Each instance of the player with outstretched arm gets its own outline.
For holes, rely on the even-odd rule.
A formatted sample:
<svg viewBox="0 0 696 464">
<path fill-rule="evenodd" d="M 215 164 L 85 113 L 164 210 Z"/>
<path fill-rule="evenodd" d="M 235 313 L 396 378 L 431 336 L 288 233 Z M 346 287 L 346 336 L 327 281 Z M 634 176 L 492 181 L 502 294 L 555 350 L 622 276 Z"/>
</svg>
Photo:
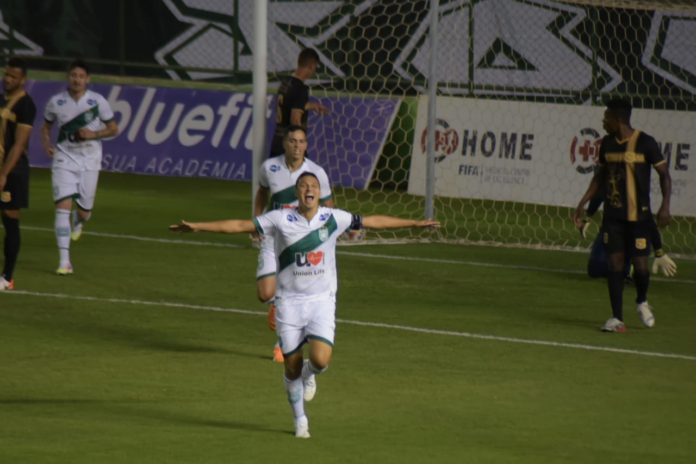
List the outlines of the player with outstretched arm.
<svg viewBox="0 0 696 464">
<path fill-rule="evenodd" d="M 284 154 L 266 160 L 261 166 L 259 176 L 259 187 L 255 195 L 254 208 L 254 216 L 260 216 L 268 209 L 280 209 L 292 207 L 297 205 L 295 186 L 297 178 L 306 171 L 314 173 L 319 180 L 322 194 L 319 204 L 329 207 L 334 207 L 330 182 L 328 176 L 323 168 L 306 157 L 307 143 L 306 130 L 301 126 L 291 125 L 285 130 L 284 143 Z M 275 332 L 275 302 L 277 261 L 275 254 L 275 247 L 273 237 L 255 234 L 260 240 L 260 250 L 256 276 L 257 288 L 257 295 L 260 301 L 269 305 L 268 320 L 269 328 Z M 273 358 L 275 362 L 283 363 L 283 357 L 281 347 L 276 343 L 273 350 Z"/>
<path fill-rule="evenodd" d="M 285 387 L 295 420 L 295 437 L 310 438 L 309 425 L 304 409 L 304 402 L 312 400 L 316 392 L 315 375 L 325 372 L 331 359 L 334 341 L 337 282 L 336 257 L 336 240 L 347 229 L 429 228 L 437 228 L 441 224 L 434 220 L 412 220 L 389 216 L 375 215 L 362 217 L 343 210 L 319 206 L 321 194 L 319 180 L 312 172 L 303 172 L 297 179 L 295 190 L 299 203 L 295 208 L 273 210 L 251 220 L 225 220 L 209 222 L 182 222 L 170 226 L 170 230 L 180 232 L 250 233 L 256 231 L 274 237 L 278 264 L 276 302 L 277 333 L 284 356 Z M 309 344 L 309 359 L 305 362 L 303 358 L 303 346 Z"/>
</svg>

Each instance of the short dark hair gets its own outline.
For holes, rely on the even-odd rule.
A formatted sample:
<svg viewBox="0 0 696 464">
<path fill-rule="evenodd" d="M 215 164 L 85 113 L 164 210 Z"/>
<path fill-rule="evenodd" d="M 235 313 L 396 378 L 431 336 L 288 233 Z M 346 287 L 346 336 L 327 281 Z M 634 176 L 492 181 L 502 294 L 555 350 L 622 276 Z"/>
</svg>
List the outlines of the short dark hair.
<svg viewBox="0 0 696 464">
<path fill-rule="evenodd" d="M 301 179 L 309 176 L 314 178 L 319 182 L 317 175 L 312 172 L 308 171 L 303 171 L 298 177 L 296 181 L 295 186 L 297 188 Z"/>
<path fill-rule="evenodd" d="M 26 63 L 22 58 L 16 57 L 10 57 L 7 62 L 6 65 L 8 67 L 16 68 L 20 69 L 23 75 L 27 75 L 27 67 Z"/>
<path fill-rule="evenodd" d="M 621 98 L 613 98 L 606 102 L 607 109 L 616 117 L 620 120 L 625 122 L 629 122 L 631 117 L 632 107 L 631 103 L 627 99 Z"/>
<path fill-rule="evenodd" d="M 90 74 L 89 66 L 87 64 L 84 60 L 80 59 L 74 59 L 70 64 L 68 68 L 69 72 L 76 68 L 79 68 L 84 70 L 86 74 Z"/>
<path fill-rule="evenodd" d="M 286 128 L 284 132 L 283 137 L 284 140 L 288 138 L 289 134 L 296 131 L 302 131 L 305 135 L 306 137 L 307 133 L 306 130 L 303 126 L 299 125 L 291 125 Z"/>
<path fill-rule="evenodd" d="M 298 66 L 303 67 L 308 65 L 312 62 L 319 63 L 320 59 L 318 54 L 316 50 L 312 48 L 304 48 L 300 53 L 298 57 Z"/>
</svg>

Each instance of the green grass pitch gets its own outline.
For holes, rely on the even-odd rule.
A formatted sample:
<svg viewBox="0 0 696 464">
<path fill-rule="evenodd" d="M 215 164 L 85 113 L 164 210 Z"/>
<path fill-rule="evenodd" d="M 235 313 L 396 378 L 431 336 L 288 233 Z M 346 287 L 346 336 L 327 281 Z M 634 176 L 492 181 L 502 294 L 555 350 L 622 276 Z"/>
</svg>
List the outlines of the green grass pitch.
<svg viewBox="0 0 696 464">
<path fill-rule="evenodd" d="M 634 288 L 625 289 L 626 334 L 603 334 L 597 329 L 610 314 L 605 282 L 584 276 L 587 254 L 434 244 L 340 247 L 337 339 L 331 368 L 318 378 L 318 396 L 307 407 L 312 439 L 294 439 L 291 412 L 283 391 L 282 368 L 270 361 L 274 336 L 265 326 L 265 307 L 255 300 L 256 253 L 247 237 L 206 234 L 173 235 L 166 227 L 180 219 L 205 220 L 247 216 L 251 212 L 249 183 L 102 174 L 93 219 L 71 251 L 76 274 L 65 278 L 52 275 L 57 266 L 49 171 L 32 170 L 31 208 L 23 212 L 22 248 L 15 276 L 17 289 L 0 296 L 0 463 L 263 463 L 292 462 L 337 463 L 692 463 L 696 452 L 693 440 L 696 423 L 696 262 L 678 259 L 678 277 L 653 279 L 649 296 L 657 321 L 655 329 L 642 329 L 633 307 Z"/>
</svg>

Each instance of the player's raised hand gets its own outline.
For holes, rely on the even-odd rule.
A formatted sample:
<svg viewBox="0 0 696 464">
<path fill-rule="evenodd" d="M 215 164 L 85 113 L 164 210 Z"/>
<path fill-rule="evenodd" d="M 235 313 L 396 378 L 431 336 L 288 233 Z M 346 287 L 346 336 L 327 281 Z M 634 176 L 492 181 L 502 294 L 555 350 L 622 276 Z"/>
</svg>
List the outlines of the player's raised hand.
<svg viewBox="0 0 696 464">
<path fill-rule="evenodd" d="M 182 220 L 177 224 L 173 224 L 169 226 L 169 230 L 173 232 L 194 232 L 195 230 L 191 225 L 191 224 L 183 220 Z"/>
</svg>

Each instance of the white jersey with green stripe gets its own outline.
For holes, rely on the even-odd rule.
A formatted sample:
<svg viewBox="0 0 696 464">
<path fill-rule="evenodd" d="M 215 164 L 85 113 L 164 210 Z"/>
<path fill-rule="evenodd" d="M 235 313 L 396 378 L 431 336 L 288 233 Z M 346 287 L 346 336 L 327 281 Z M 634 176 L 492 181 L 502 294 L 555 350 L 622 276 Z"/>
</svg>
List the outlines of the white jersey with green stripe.
<svg viewBox="0 0 696 464">
<path fill-rule="evenodd" d="M 259 233 L 271 236 L 275 239 L 275 251 L 278 263 L 276 296 L 287 298 L 310 298 L 318 296 L 335 295 L 337 288 L 336 255 L 336 242 L 338 237 L 350 227 L 353 221 L 353 215 L 343 210 L 321 207 L 310 222 L 294 208 L 273 210 L 253 219 Z"/>
<path fill-rule="evenodd" d="M 97 170 L 101 169 L 102 151 L 102 144 L 100 140 L 82 141 L 76 138 L 77 131 L 83 127 L 93 131 L 101 130 L 105 123 L 110 121 L 115 117 L 109 102 L 101 95 L 88 89 L 77 102 L 72 98 L 67 90 L 52 96 L 45 107 L 44 118 L 48 123 L 55 123 L 58 127 L 58 134 L 53 165 L 72 170 L 80 169 Z"/>
<path fill-rule="evenodd" d="M 299 176 L 304 172 L 310 172 L 317 176 L 320 184 L 320 199 L 322 202 L 330 199 L 332 195 L 331 188 L 328 176 L 322 167 L 306 157 L 299 169 L 291 172 L 288 167 L 285 160 L 285 155 L 279 156 L 267 159 L 261 166 L 259 177 L 259 185 L 270 190 L 270 209 L 276 209 L 297 206 L 298 202 L 295 191 L 295 184 Z"/>
</svg>

